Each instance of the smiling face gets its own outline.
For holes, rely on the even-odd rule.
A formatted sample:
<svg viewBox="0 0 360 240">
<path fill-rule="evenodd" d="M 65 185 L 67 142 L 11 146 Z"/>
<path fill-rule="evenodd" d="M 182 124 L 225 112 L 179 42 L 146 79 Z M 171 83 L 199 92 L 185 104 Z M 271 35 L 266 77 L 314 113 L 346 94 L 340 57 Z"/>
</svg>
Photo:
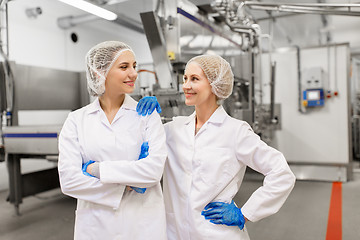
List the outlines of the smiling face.
<svg viewBox="0 0 360 240">
<path fill-rule="evenodd" d="M 196 62 L 192 62 L 187 65 L 185 70 L 184 77 L 183 90 L 186 98 L 184 103 L 189 106 L 200 106 L 204 104 L 208 104 L 214 102 L 216 103 L 216 98 L 215 94 L 211 91 L 211 86 L 208 80 L 200 66 Z"/>
<path fill-rule="evenodd" d="M 130 51 L 123 51 L 112 66 L 107 75 L 105 83 L 105 94 L 117 95 L 126 94 L 132 93 L 135 87 L 135 83 L 138 74 L 136 70 L 136 65 L 137 65 L 134 54 Z"/>
</svg>

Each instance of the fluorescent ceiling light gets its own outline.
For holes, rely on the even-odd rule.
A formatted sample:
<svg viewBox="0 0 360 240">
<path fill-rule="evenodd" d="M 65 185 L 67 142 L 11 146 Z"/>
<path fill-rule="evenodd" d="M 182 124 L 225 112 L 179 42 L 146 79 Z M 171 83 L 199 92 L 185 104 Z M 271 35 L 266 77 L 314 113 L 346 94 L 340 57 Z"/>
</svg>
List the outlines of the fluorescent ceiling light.
<svg viewBox="0 0 360 240">
<path fill-rule="evenodd" d="M 117 17 L 118 16 L 114 13 L 103 8 L 97 6 L 86 1 L 82 0 L 58 0 L 64 3 L 68 4 L 72 6 L 100 17 L 110 21 L 113 20 L 115 20 Z"/>
</svg>

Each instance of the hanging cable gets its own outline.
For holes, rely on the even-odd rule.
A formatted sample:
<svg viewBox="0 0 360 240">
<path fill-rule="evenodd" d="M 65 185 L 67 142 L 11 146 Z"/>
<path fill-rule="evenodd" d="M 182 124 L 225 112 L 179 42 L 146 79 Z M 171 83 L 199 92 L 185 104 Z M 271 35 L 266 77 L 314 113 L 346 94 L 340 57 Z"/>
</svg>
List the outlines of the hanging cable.
<svg viewBox="0 0 360 240">
<path fill-rule="evenodd" d="M 155 79 L 156 83 L 159 83 L 157 76 L 155 71 L 153 71 L 145 69 L 140 69 L 136 72 L 140 73 L 142 72 L 146 72 L 154 74 Z"/>
<path fill-rule="evenodd" d="M 337 45 L 335 45 L 334 48 L 334 66 L 335 70 L 333 71 L 335 71 L 334 82 L 335 87 L 334 90 L 334 95 L 337 96 L 338 96 L 339 92 L 338 91 L 337 76 Z"/>
<path fill-rule="evenodd" d="M 331 59 L 330 52 L 330 47 L 328 42 L 327 45 L 327 63 L 328 79 L 328 87 L 326 96 L 327 98 L 331 98 L 331 76 L 330 72 L 331 74 L 330 59 Z"/>
</svg>

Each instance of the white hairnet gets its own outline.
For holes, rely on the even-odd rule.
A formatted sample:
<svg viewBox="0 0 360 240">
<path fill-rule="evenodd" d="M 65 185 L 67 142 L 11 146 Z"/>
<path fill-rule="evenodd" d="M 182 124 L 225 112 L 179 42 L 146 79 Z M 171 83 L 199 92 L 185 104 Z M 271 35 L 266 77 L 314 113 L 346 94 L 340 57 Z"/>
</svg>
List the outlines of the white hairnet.
<svg viewBox="0 0 360 240">
<path fill-rule="evenodd" d="M 90 49 L 85 58 L 86 62 L 86 70 L 87 84 L 88 90 L 90 95 L 95 96 L 101 96 L 105 91 L 105 80 L 109 71 L 115 62 L 123 51 L 134 51 L 126 44 L 121 42 L 115 41 L 107 41 L 100 43 Z"/>
<path fill-rule="evenodd" d="M 224 59 L 220 56 L 216 55 L 201 55 L 193 58 L 188 61 L 187 65 L 192 62 L 196 62 L 201 68 L 205 74 L 209 82 L 212 87 L 212 92 L 217 96 L 219 100 L 223 100 L 227 98 L 231 95 L 233 88 L 234 77 L 231 68 L 230 64 Z"/>
</svg>

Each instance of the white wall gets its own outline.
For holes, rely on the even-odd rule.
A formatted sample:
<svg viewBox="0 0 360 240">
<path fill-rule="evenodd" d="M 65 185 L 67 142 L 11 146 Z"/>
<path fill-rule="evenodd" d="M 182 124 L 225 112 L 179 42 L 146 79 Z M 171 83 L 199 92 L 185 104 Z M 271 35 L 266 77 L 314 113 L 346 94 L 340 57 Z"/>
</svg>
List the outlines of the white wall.
<svg viewBox="0 0 360 240">
<path fill-rule="evenodd" d="M 30 65 L 76 71 L 84 71 L 85 67 L 84 62 L 84 56 L 91 47 L 100 42 L 108 40 L 115 40 L 122 41 L 128 44 L 133 48 L 139 63 L 147 63 L 152 62 L 152 59 L 145 35 L 139 33 L 114 23 L 103 20 L 92 21 L 84 24 L 78 25 L 73 28 L 65 30 L 58 27 L 57 22 L 57 18 L 71 15 L 76 16 L 87 14 L 83 12 L 58 1 L 40 0 L 17 0 L 9 2 L 9 55 L 10 59 L 20 64 Z M 26 16 L 25 11 L 28 8 L 33 8 L 40 7 L 44 12 L 36 18 L 30 18 Z M 78 43 L 72 43 L 70 36 L 72 32 L 78 35 Z"/>
<path fill-rule="evenodd" d="M 332 18 L 331 16 L 331 24 L 329 27 L 332 33 L 332 38 L 333 38 L 332 42 L 337 43 L 345 42 L 349 42 L 350 46 L 351 52 L 360 52 L 360 18 L 358 17 L 333 16 Z"/>
<path fill-rule="evenodd" d="M 333 93 L 335 89 L 335 78 L 337 81 L 339 95 L 325 100 L 325 106 L 307 111 L 306 115 L 298 111 L 298 94 L 297 59 L 295 49 L 283 52 L 277 52 L 272 55 L 272 60 L 276 62 L 276 68 L 275 103 L 281 103 L 281 130 L 276 131 L 275 140 L 276 146 L 285 156 L 288 161 L 296 163 L 300 162 L 305 163 L 334 164 L 338 163 L 342 164 L 346 164 L 350 162 L 349 147 L 349 127 L 349 95 L 350 93 L 348 88 L 350 77 L 348 73 L 349 55 L 349 50 L 347 45 L 342 45 L 330 48 L 330 65 L 328 68 L 328 52 L 326 47 L 310 48 L 301 50 L 301 70 L 313 67 L 321 67 L 328 74 L 327 78 L 331 87 L 330 89 Z M 265 85 L 269 80 L 269 69 L 267 64 L 263 64 L 263 75 Z M 264 63 L 268 60 L 268 55 L 263 56 Z M 268 87 L 264 88 L 265 93 L 269 93 Z M 334 50 L 337 53 L 335 58 Z"/>
</svg>

